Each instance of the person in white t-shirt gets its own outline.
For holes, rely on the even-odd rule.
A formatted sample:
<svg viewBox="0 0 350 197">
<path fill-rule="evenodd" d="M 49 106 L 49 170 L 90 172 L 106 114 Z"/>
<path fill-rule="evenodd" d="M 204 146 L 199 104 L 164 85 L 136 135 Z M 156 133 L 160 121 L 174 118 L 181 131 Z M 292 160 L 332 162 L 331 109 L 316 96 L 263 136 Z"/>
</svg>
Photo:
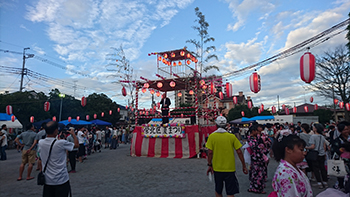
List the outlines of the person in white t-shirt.
<svg viewBox="0 0 350 197">
<path fill-rule="evenodd" d="M 77 154 L 79 159 L 79 162 L 82 163 L 83 161 L 82 157 L 86 154 L 85 153 L 84 138 L 86 137 L 86 133 L 82 132 L 84 131 L 84 127 L 82 126 L 81 126 L 77 129 L 79 130 L 77 134 L 77 136 L 79 143 L 79 149 Z"/>
<path fill-rule="evenodd" d="M 46 171 L 44 172 L 45 176 L 45 182 L 43 190 L 43 196 L 68 196 L 71 191 L 69 180 L 69 177 L 66 165 L 66 151 L 71 151 L 75 148 L 79 147 L 79 143 L 77 138 L 73 130 L 67 130 L 72 136 L 74 140 L 74 143 L 63 140 L 57 140 L 56 137 L 58 133 L 58 123 L 54 121 L 51 121 L 47 123 L 45 128 L 47 136 L 45 139 L 39 141 L 39 152 L 42 160 L 43 168 L 45 169 L 46 162 L 47 162 Z M 53 142 L 51 154 L 48 163 L 47 161 L 49 154 L 50 148 Z"/>
</svg>

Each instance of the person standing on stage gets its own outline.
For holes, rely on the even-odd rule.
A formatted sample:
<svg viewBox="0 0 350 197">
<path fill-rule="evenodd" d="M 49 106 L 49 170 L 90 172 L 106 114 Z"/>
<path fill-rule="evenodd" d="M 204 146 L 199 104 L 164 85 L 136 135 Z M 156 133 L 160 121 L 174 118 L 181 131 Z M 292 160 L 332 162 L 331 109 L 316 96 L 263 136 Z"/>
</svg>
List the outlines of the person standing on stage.
<svg viewBox="0 0 350 197">
<path fill-rule="evenodd" d="M 165 92 L 162 96 L 161 102 L 160 102 L 162 110 L 162 124 L 164 124 L 169 123 L 169 119 L 168 115 L 169 111 L 169 107 L 171 104 L 171 102 L 169 98 L 167 98 L 167 93 Z"/>
</svg>

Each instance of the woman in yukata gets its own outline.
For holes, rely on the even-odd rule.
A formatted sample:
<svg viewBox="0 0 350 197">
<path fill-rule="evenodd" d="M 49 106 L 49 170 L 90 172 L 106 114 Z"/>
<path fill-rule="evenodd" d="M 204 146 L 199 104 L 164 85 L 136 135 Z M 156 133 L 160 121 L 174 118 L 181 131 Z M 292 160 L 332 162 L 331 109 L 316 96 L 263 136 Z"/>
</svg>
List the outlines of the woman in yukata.
<svg viewBox="0 0 350 197">
<path fill-rule="evenodd" d="M 313 195 L 311 186 L 308 177 L 300 170 L 298 168 L 296 164 L 302 162 L 306 154 L 305 148 L 306 142 L 296 135 L 292 135 L 289 130 L 282 130 L 276 140 L 272 147 L 276 161 L 281 162 L 277 168 L 272 182 L 272 186 L 274 190 L 274 196 L 285 197 L 312 197 Z"/>
</svg>

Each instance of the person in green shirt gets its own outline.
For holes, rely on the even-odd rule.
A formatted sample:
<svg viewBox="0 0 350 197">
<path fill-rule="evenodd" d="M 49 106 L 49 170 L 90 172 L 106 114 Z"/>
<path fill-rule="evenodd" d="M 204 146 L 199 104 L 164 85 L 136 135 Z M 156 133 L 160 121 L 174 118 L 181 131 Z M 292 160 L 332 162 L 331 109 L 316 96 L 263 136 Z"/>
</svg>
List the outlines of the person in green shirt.
<svg viewBox="0 0 350 197">
<path fill-rule="evenodd" d="M 239 185 L 235 173 L 236 170 L 235 165 L 235 160 L 234 151 L 235 149 L 242 164 L 244 174 L 248 174 L 248 171 L 246 167 L 242 151 L 241 150 L 242 145 L 236 137 L 235 135 L 229 133 L 224 129 L 227 123 L 226 118 L 222 116 L 218 116 L 215 121 L 217 125 L 218 129 L 209 135 L 206 145 L 208 149 L 208 167 L 207 174 L 212 173 L 214 174 L 215 186 L 215 195 L 218 197 L 222 196 L 223 184 L 225 181 L 225 187 L 227 196 L 234 197 L 234 193 L 235 194 L 239 193 Z"/>
</svg>

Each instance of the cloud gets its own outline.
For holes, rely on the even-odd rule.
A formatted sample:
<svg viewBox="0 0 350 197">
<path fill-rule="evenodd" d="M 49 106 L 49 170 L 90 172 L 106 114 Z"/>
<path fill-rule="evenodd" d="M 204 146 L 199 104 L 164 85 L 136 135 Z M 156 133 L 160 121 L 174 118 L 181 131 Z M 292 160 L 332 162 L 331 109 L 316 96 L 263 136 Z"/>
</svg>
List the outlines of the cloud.
<svg viewBox="0 0 350 197">
<path fill-rule="evenodd" d="M 30 31 L 27 27 L 22 24 L 21 23 L 20 28 L 27 30 L 26 31 L 30 32 Z"/>
<path fill-rule="evenodd" d="M 257 38 L 253 38 L 253 39 L 247 41 L 247 43 L 241 43 L 237 44 L 233 42 L 230 42 L 225 44 L 227 51 L 224 57 L 229 60 L 233 61 L 240 65 L 245 65 L 254 63 L 258 61 L 261 55 L 262 51 L 263 41 L 261 42 L 254 42 L 258 39 Z"/>
</svg>

